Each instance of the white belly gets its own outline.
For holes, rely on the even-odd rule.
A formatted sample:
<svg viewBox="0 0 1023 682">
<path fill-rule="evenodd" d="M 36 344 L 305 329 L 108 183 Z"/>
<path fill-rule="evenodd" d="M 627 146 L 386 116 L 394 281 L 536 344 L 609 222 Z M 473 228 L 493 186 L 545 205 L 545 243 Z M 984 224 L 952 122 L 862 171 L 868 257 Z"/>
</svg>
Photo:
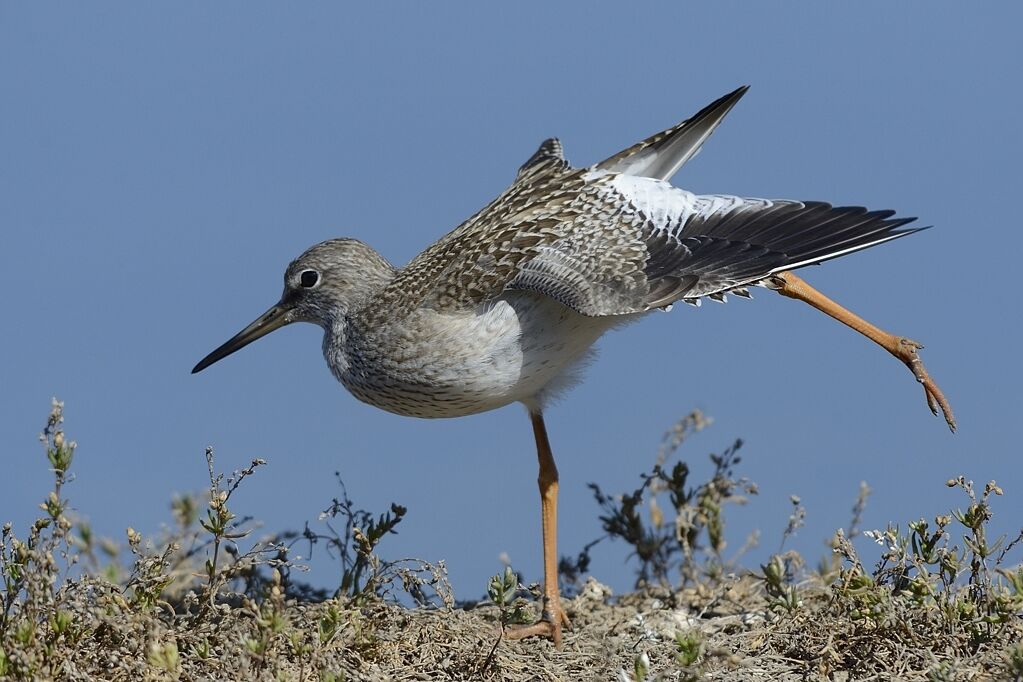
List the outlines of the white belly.
<svg viewBox="0 0 1023 682">
<path fill-rule="evenodd" d="M 533 405 L 574 384 L 594 342 L 607 330 L 638 316 L 586 317 L 545 296 L 524 292 L 512 292 L 478 310 L 455 315 L 419 309 L 398 328 L 385 329 L 371 337 L 347 343 L 346 355 L 337 366 L 327 348 L 327 359 L 344 385 L 359 399 L 398 414 L 425 417 L 455 417 L 486 411 L 518 401 Z"/>
</svg>

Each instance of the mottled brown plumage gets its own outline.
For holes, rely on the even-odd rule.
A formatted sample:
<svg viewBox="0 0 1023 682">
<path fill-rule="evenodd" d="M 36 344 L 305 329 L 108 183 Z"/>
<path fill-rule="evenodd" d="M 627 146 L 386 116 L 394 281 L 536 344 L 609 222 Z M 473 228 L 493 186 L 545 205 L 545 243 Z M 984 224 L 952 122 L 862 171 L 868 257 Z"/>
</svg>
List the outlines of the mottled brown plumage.
<svg viewBox="0 0 1023 682">
<path fill-rule="evenodd" d="M 198 371 L 278 327 L 297 321 L 314 322 L 324 329 L 323 353 L 333 373 L 358 399 L 398 414 L 423 417 L 452 417 L 476 413 L 519 401 L 530 411 L 539 456 L 545 563 L 545 621 L 516 634 L 548 634 L 558 643 L 568 621 L 558 598 L 555 543 L 557 476 L 541 412 L 548 398 L 574 382 L 594 342 L 609 329 L 680 300 L 696 304 L 705 296 L 724 301 L 726 292 L 748 295 L 747 286 L 762 284 L 806 301 L 873 338 L 908 364 L 954 425 L 947 403 L 923 370 L 913 346 L 860 321 L 784 271 L 860 250 L 917 231 L 899 228 L 913 218 L 892 218 L 892 212 L 791 201 L 772 201 L 720 195 L 699 196 L 671 186 L 667 181 L 695 153 L 747 89 L 741 87 L 683 122 L 586 169 L 571 168 L 557 139 L 546 140 L 522 167 L 511 186 L 481 210 L 399 270 L 368 246 L 352 239 L 333 239 L 312 247 L 288 266 L 282 301 L 194 367 Z"/>
<path fill-rule="evenodd" d="M 533 291 L 548 296 L 586 316 L 633 314 L 668 305 L 680 299 L 696 300 L 758 283 L 780 269 L 811 264 L 913 232 L 896 229 L 914 219 L 891 219 L 892 211 L 869 212 L 859 207 L 834 208 L 822 202 L 771 201 L 733 197 L 696 197 L 670 187 L 665 180 L 692 156 L 746 89 L 741 88 L 715 102 L 690 119 L 653 136 L 587 169 L 574 169 L 566 162 L 559 140 L 548 139 L 523 166 L 512 185 L 488 205 L 413 259 L 363 312 L 367 325 L 400 318 L 421 306 L 441 311 L 472 309 L 511 290 Z M 705 210 L 689 210 L 684 223 L 665 220 L 689 201 L 696 208 L 702 199 Z M 680 139 L 692 146 L 679 147 Z"/>
</svg>

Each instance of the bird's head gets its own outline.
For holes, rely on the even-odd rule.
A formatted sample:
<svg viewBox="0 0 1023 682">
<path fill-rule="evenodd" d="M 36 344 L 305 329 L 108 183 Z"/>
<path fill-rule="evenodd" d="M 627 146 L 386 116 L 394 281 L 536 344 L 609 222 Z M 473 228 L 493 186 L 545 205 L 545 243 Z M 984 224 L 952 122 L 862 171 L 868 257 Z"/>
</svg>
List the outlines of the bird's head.
<svg viewBox="0 0 1023 682">
<path fill-rule="evenodd" d="M 201 360 L 192 370 L 193 374 L 198 372 L 275 330 L 294 322 L 309 322 L 317 324 L 329 331 L 334 322 L 362 304 L 394 277 L 394 268 L 370 247 L 354 239 L 332 239 L 313 246 L 289 264 L 284 277 L 284 292 L 278 302 L 241 331 Z"/>
</svg>

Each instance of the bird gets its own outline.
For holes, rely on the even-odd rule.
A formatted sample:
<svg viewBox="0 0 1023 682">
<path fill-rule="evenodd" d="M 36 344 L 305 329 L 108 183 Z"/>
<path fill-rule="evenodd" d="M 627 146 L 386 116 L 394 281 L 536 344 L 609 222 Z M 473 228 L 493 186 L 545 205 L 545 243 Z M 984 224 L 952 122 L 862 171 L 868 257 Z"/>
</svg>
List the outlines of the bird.
<svg viewBox="0 0 1023 682">
<path fill-rule="evenodd" d="M 544 417 L 544 407 L 578 381 L 597 340 L 607 331 L 682 302 L 697 305 L 704 299 L 723 301 L 729 293 L 748 298 L 756 285 L 805 302 L 870 338 L 906 364 L 923 387 L 928 406 L 936 416 L 940 407 L 951 430 L 957 426 L 950 405 L 921 362 L 916 341 L 881 330 L 820 293 L 791 271 L 914 234 L 925 228 L 909 226 L 916 218 L 896 217 L 894 211 L 832 206 L 828 203 L 693 194 L 668 182 L 696 153 L 749 88 L 744 85 L 708 105 L 694 115 L 589 167 L 572 167 L 557 137 L 545 140 L 499 196 L 402 267 L 396 267 L 364 242 L 349 238 L 330 239 L 312 246 L 287 266 L 281 300 L 193 367 L 195 374 L 278 328 L 297 322 L 317 323 L 324 331 L 322 351 L 333 376 L 357 399 L 398 415 L 426 418 L 451 418 L 479 413 L 517 402 L 524 405 L 531 422 L 538 457 L 544 567 L 542 613 L 538 622 L 507 631 L 508 638 L 547 637 L 558 647 L 571 624 L 559 597 L 557 566 L 557 503 L 559 480 Z"/>
</svg>

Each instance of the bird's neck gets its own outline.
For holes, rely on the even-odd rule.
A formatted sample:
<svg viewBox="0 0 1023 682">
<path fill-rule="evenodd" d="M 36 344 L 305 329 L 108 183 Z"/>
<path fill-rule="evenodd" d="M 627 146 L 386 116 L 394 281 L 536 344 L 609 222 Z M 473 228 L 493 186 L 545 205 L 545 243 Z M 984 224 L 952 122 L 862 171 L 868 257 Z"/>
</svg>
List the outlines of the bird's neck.
<svg viewBox="0 0 1023 682">
<path fill-rule="evenodd" d="M 344 302 L 323 316 L 321 325 L 324 329 L 323 352 L 329 366 L 339 381 L 348 368 L 350 362 L 347 356 L 349 336 L 352 332 L 353 319 L 373 303 L 397 275 L 398 270 L 374 250 L 363 244 L 364 248 L 359 258 L 351 263 L 346 272 L 350 277 L 344 297 Z"/>
<path fill-rule="evenodd" d="M 345 294 L 345 315 L 350 317 L 358 313 L 371 304 L 374 299 L 390 284 L 397 274 L 397 269 L 378 253 L 366 245 L 357 262 L 352 264 L 346 273 L 349 279 L 348 288 Z"/>
</svg>

